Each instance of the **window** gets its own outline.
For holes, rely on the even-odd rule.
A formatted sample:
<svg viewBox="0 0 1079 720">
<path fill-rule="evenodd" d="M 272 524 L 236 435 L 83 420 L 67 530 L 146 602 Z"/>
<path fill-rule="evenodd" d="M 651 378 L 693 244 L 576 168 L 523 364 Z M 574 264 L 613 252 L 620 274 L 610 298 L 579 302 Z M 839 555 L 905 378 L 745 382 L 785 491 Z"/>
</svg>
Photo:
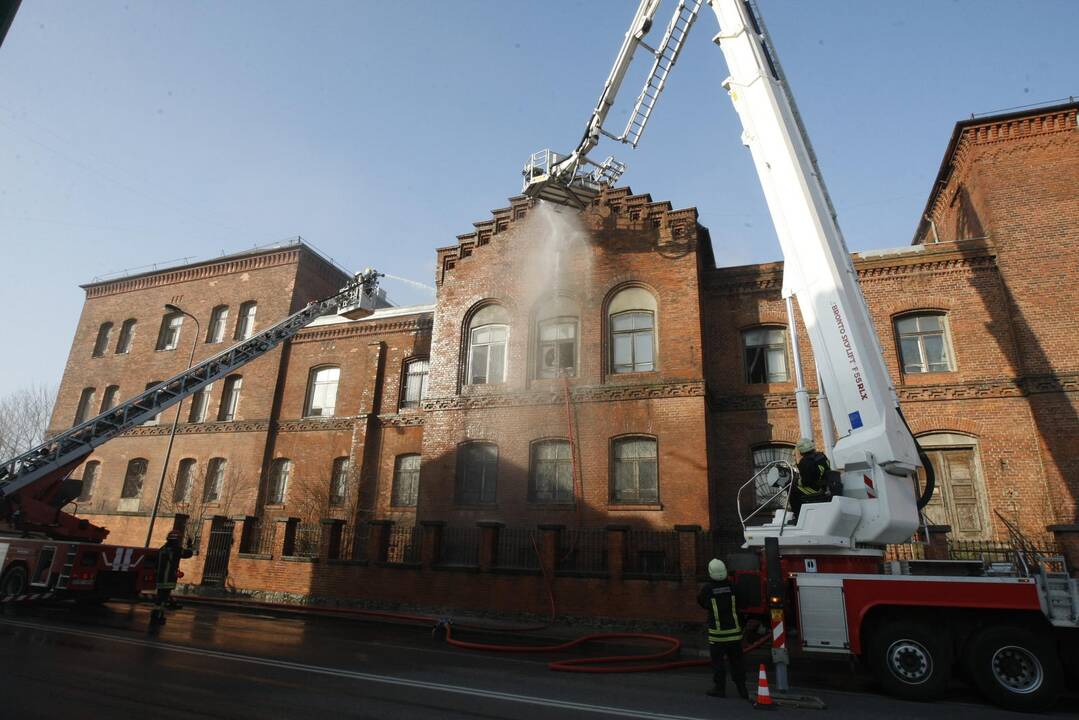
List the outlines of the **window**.
<svg viewBox="0 0 1079 720">
<path fill-rule="evenodd" d="M 228 305 L 219 305 L 214 308 L 211 313 L 211 317 L 206 338 L 206 343 L 219 343 L 223 341 L 226 333 L 229 311 Z"/>
<path fill-rule="evenodd" d="M 110 340 L 113 324 L 112 322 L 104 322 L 99 328 L 92 353 L 92 357 L 101 357 L 106 353 Z"/>
<path fill-rule="evenodd" d="M 135 499 L 140 498 L 148 467 L 148 460 L 140 458 L 136 458 L 129 461 L 121 493 L 121 499 Z"/>
<path fill-rule="evenodd" d="M 614 502 L 625 503 L 657 503 L 658 499 L 657 445 L 655 438 L 643 437 L 630 437 L 615 440 L 613 444 L 613 487 L 612 498 Z"/>
<path fill-rule="evenodd" d="M 159 334 L 156 350 L 163 351 L 174 350 L 178 345 L 180 336 L 180 332 L 183 322 L 184 316 L 179 313 L 169 313 L 163 317 Z"/>
<path fill-rule="evenodd" d="M 339 457 L 333 461 L 329 503 L 331 507 L 342 507 L 345 503 L 348 485 L 347 484 L 349 468 L 349 459 L 346 457 Z"/>
<path fill-rule="evenodd" d="M 417 505 L 420 468 L 420 454 L 405 454 L 397 456 L 395 460 L 394 476 L 391 500 L 392 506 L 413 507 Z"/>
<path fill-rule="evenodd" d="M 508 316 L 504 308 L 499 305 L 486 305 L 471 318 L 469 337 L 468 384 L 495 384 L 505 382 L 506 348 L 508 333 Z"/>
<path fill-rule="evenodd" d="M 577 318 L 556 318 L 541 322 L 538 327 L 537 370 L 537 377 L 544 378 L 559 377 L 562 373 L 576 375 Z"/>
<path fill-rule="evenodd" d="M 955 370 L 951 357 L 947 319 L 945 315 L 926 313 L 902 317 L 896 320 L 896 327 L 899 340 L 901 360 L 903 371 L 908 373 L 946 372 Z"/>
<path fill-rule="evenodd" d="M 406 364 L 404 378 L 404 385 L 401 395 L 400 408 L 412 408 L 419 407 L 421 400 L 426 397 L 429 371 L 429 360 L 412 360 Z"/>
<path fill-rule="evenodd" d="M 575 494 L 574 489 L 571 450 L 569 442 L 564 440 L 548 440 L 532 443 L 530 469 L 529 501 L 540 503 L 573 503 Z"/>
<path fill-rule="evenodd" d="M 212 382 L 193 395 L 189 412 L 188 423 L 200 423 L 205 422 L 208 412 L 209 401 L 213 386 Z"/>
<path fill-rule="evenodd" d="M 217 457 L 209 460 L 204 481 L 203 498 L 203 503 L 214 503 L 219 502 L 223 491 L 227 466 L 227 460 L 223 458 Z"/>
<path fill-rule="evenodd" d="M 160 413 L 143 422 L 143 425 L 155 425 L 159 423 L 160 417 Z M 157 380 L 153 380 L 147 384 L 144 392 L 149 390 L 154 387 L 162 383 L 164 381 Z"/>
<path fill-rule="evenodd" d="M 127 354 L 130 350 L 135 330 L 136 323 L 136 319 L 128 319 L 122 324 L 115 352 L 117 354 Z"/>
<path fill-rule="evenodd" d="M 90 461 L 85 464 L 83 473 L 81 490 L 77 500 L 81 502 L 85 502 L 92 499 L 100 468 L 100 462 L 96 461 Z"/>
<path fill-rule="evenodd" d="M 195 483 L 196 469 L 196 463 L 195 459 L 189 458 L 184 458 L 179 463 L 173 490 L 173 502 L 179 504 L 186 504 L 190 502 Z"/>
<path fill-rule="evenodd" d="M 789 381 L 787 362 L 787 335 L 784 327 L 761 327 L 743 331 L 742 335 L 747 383 L 754 384 Z"/>
<path fill-rule="evenodd" d="M 462 504 L 487 504 L 494 503 L 496 499 L 496 489 L 498 448 L 494 443 L 475 442 L 460 445 L 458 455 L 457 490 L 457 501 Z"/>
<path fill-rule="evenodd" d="M 795 467 L 797 466 L 797 460 L 795 456 L 794 447 L 787 445 L 768 445 L 752 449 L 753 477 L 756 478 L 755 482 L 756 502 L 761 506 L 776 494 L 778 487 L 772 487 L 772 481 L 763 472 L 758 478 L 757 474 L 774 462 L 786 462 Z M 774 507 L 782 507 L 784 497 L 780 496 L 773 501 Z"/>
<path fill-rule="evenodd" d="M 240 307 L 234 337 L 237 340 L 242 340 L 250 337 L 254 334 L 255 326 L 255 320 L 257 309 L 257 303 L 253 301 L 243 303 Z"/>
<path fill-rule="evenodd" d="M 340 372 L 339 367 L 323 367 L 314 369 L 310 372 L 306 406 L 304 413 L 305 417 L 330 417 L 334 415 Z"/>
<path fill-rule="evenodd" d="M 113 408 L 117 403 L 119 391 L 119 386 L 115 385 L 106 386 L 103 396 L 100 408 L 100 412 L 103 413 Z"/>
<path fill-rule="evenodd" d="M 235 420 L 237 414 L 242 384 L 242 376 L 238 375 L 231 375 L 225 379 L 221 402 L 218 414 L 217 421 L 231 421 Z"/>
<path fill-rule="evenodd" d="M 639 287 L 629 287 L 618 292 L 610 301 L 607 308 L 609 332 L 610 365 L 612 373 L 627 373 L 655 371 L 656 344 L 656 300 L 649 291 Z"/>
<path fill-rule="evenodd" d="M 284 503 L 292 464 L 290 460 L 285 458 L 280 458 L 274 460 L 270 470 L 268 487 L 267 492 L 267 503 L 273 505 L 279 505 Z"/>
<path fill-rule="evenodd" d="M 76 411 L 73 424 L 76 426 L 81 424 L 91 417 L 90 413 L 95 405 L 96 389 L 92 387 L 82 389 Z"/>
</svg>

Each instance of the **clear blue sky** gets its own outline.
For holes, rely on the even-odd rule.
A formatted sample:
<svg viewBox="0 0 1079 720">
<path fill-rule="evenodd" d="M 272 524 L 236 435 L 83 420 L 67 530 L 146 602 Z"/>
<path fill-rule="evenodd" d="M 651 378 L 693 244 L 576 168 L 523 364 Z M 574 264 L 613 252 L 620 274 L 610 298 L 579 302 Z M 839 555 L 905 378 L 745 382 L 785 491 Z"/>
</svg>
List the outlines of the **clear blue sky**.
<svg viewBox="0 0 1079 720">
<path fill-rule="evenodd" d="M 0 394 L 31 383 L 58 384 L 83 299 L 77 284 L 114 271 L 183 257 L 206 258 L 300 235 L 349 268 L 371 266 L 433 285 L 434 248 L 448 244 L 519 191 L 519 170 L 529 153 L 544 146 L 567 151 L 577 141 L 635 7 L 635 0 L 539 1 L 490 0 L 347 2 L 244 1 L 212 2 L 25 1 L 0 52 L 0 229 L 4 274 L 0 295 L 4 332 L 0 362 Z M 1079 26 L 1079 1 L 927 0 L 908 2 L 761 0 L 762 9 L 798 100 L 852 250 L 898 246 L 909 242 L 955 121 L 979 113 L 1079 94 L 1075 34 Z M 779 253 L 748 153 L 740 144 L 737 118 L 719 84 L 726 75 L 721 53 L 710 41 L 717 27 L 709 9 L 696 26 L 639 150 L 615 150 L 630 165 L 624 183 L 681 207 L 696 206 L 715 243 L 719 265 L 778 260 Z M 431 299 L 408 284 L 386 281 L 392 299 L 403 305 Z M 624 102 L 611 116 L 624 119 L 643 79 L 627 79 Z"/>
</svg>

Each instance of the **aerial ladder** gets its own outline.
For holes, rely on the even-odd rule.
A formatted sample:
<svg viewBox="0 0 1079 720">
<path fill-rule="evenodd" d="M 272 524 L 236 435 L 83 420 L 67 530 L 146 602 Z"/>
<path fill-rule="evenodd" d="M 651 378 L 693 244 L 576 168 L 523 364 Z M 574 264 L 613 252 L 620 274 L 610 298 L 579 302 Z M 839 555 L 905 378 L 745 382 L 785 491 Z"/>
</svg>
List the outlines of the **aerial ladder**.
<svg viewBox="0 0 1079 720">
<path fill-rule="evenodd" d="M 886 690 L 902 697 L 927 701 L 942 693 L 960 654 L 969 678 L 994 702 L 1017 710 L 1048 708 L 1061 688 L 1064 665 L 1079 669 L 1079 589 L 1063 558 L 1020 540 L 1010 525 L 1015 549 L 1008 564 L 969 560 L 883 562 L 883 545 L 909 541 L 933 492 L 933 470 L 903 417 L 872 320 L 805 127 L 755 4 L 747 0 L 679 0 L 662 39 L 653 47 L 645 43 L 660 2 L 641 0 L 579 145 L 566 156 L 546 150 L 532 154 L 523 171 L 526 196 L 582 209 L 627 169 L 611 156 L 599 164 L 588 157 L 603 137 L 636 147 L 703 5 L 711 6 L 721 30 L 714 38 L 724 55 L 730 75 L 723 82 L 742 124 L 742 141 L 750 150 L 784 257 L 783 297 L 796 297 L 816 362 L 822 393 L 838 432 L 831 459 L 842 477 L 842 490 L 826 502 L 803 505 L 794 523 L 783 506 L 761 524 L 743 523 L 746 554 L 731 560 L 743 610 L 771 626 L 779 687 L 786 690 L 787 627 L 804 651 L 853 654 L 866 660 Z M 610 133 L 604 125 L 637 50 L 653 54 L 651 69 L 623 131 Z M 928 480 L 919 492 L 916 474 L 923 468 Z"/>
<path fill-rule="evenodd" d="M 382 275 L 372 269 L 364 269 L 331 297 L 311 302 L 292 315 L 214 355 L 101 414 L 53 436 L 41 444 L 0 463 L 0 596 L 36 595 L 74 589 L 70 584 L 73 567 L 83 567 L 83 590 L 95 589 L 94 568 L 140 573 L 145 549 L 116 547 L 106 553 L 93 553 L 94 561 L 77 562 L 78 543 L 101 544 L 110 532 L 66 510 L 81 492 L 81 481 L 67 477 L 94 449 L 149 420 L 207 386 L 271 351 L 321 316 L 336 313 L 356 318 L 369 314 L 379 305 L 378 280 Z M 133 582 L 112 583 L 120 587 L 145 589 L 141 575 Z M 31 589 L 27 585 L 36 585 L 41 592 L 17 592 Z M 17 573 L 11 568 L 14 562 L 21 563 Z"/>
</svg>

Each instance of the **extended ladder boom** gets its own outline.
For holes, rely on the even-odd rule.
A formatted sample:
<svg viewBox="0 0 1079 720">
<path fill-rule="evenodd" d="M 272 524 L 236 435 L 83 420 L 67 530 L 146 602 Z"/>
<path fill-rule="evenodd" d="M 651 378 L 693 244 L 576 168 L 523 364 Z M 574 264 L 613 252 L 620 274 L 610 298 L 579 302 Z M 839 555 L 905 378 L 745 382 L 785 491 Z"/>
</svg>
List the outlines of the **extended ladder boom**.
<svg viewBox="0 0 1079 720">
<path fill-rule="evenodd" d="M 52 437 L 45 442 L 0 464 L 0 519 L 6 519 L 17 511 L 24 515 L 31 514 L 35 503 L 30 494 L 40 486 L 55 484 L 97 447 L 130 429 L 136 427 L 210 384 L 263 355 L 290 338 L 317 318 L 332 312 L 347 312 L 358 308 L 373 309 L 379 274 L 369 269 L 360 273 L 336 294 L 324 300 L 312 302 L 291 316 L 174 376 L 148 389 L 141 394 L 97 416 Z M 53 512 L 58 512 L 57 502 L 52 504 Z M 32 525 L 42 525 L 30 519 Z"/>
</svg>

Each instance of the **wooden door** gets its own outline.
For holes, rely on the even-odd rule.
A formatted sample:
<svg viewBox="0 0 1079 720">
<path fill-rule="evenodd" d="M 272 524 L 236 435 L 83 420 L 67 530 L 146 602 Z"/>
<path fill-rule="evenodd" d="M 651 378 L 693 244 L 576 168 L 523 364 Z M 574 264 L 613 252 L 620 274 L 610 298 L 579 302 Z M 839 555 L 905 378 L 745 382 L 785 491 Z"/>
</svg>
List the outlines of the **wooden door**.
<svg viewBox="0 0 1079 720">
<path fill-rule="evenodd" d="M 952 529 L 951 537 L 958 539 L 986 539 L 988 535 L 988 524 L 982 509 L 981 495 L 984 491 L 984 486 L 979 477 L 973 448 L 950 448 L 946 449 L 931 449 L 926 451 L 936 472 L 936 486 L 933 497 L 925 509 L 926 516 L 931 524 L 951 525 Z"/>
</svg>

